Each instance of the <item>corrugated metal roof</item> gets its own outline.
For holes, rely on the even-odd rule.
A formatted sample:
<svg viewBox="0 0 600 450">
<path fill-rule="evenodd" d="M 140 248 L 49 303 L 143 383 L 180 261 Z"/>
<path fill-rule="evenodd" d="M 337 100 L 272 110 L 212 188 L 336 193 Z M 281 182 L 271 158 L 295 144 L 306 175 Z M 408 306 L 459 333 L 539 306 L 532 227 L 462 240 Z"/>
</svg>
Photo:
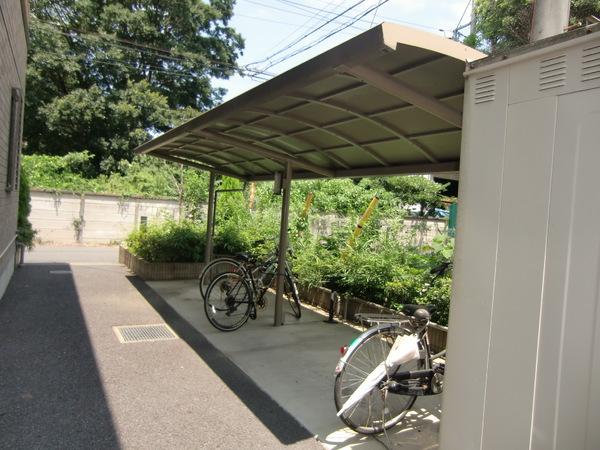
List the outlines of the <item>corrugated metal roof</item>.
<svg viewBox="0 0 600 450">
<path fill-rule="evenodd" d="M 486 56 L 480 52 L 445 38 L 394 24 L 383 23 L 142 145 L 135 151 L 246 180 L 266 180 L 284 169 L 286 162 L 292 162 L 294 178 L 343 177 L 421 173 L 457 172 L 459 162 L 465 63 Z"/>
</svg>

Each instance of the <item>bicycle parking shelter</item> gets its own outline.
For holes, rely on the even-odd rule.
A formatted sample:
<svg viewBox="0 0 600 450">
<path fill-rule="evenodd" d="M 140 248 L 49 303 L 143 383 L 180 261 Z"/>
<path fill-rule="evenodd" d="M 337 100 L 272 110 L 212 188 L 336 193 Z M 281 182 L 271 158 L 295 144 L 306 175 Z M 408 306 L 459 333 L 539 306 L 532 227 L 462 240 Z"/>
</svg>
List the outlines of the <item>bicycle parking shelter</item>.
<svg viewBox="0 0 600 450">
<path fill-rule="evenodd" d="M 287 235 L 291 179 L 384 176 L 410 174 L 431 174 L 450 179 L 457 179 L 460 157 L 465 64 L 483 58 L 485 54 L 446 38 L 395 24 L 384 23 L 353 38 L 138 147 L 135 151 L 210 172 L 207 230 L 206 261 L 212 257 L 212 234 L 215 203 L 215 175 L 226 175 L 245 181 L 266 181 L 282 176 L 282 205 L 279 244 L 279 264 L 274 326 L 283 325 L 283 271 L 288 243 Z"/>
<path fill-rule="evenodd" d="M 140 152 L 201 168 L 219 173 L 247 180 L 269 180 L 277 173 L 285 173 L 279 259 L 284 262 L 290 179 L 434 173 L 449 178 L 456 177 L 461 159 L 459 230 L 460 240 L 456 245 L 448 348 L 452 363 L 445 377 L 444 400 L 445 417 L 440 432 L 441 446 L 448 449 L 561 448 L 600 448 L 600 375 L 600 259 L 599 208 L 588 208 L 597 203 L 597 168 L 600 164 L 597 131 L 600 126 L 600 23 L 552 36 L 504 54 L 482 59 L 483 54 L 438 36 L 384 23 L 338 46 L 138 148 Z M 278 288 L 275 325 L 282 324 L 281 293 Z"/>
</svg>

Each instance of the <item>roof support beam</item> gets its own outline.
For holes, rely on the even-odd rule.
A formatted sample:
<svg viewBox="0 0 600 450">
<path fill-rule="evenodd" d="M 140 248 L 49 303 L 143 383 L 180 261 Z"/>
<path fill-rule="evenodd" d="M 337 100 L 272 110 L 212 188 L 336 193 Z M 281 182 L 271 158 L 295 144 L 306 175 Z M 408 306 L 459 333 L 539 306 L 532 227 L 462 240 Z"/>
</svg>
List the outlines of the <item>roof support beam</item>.
<svg viewBox="0 0 600 450">
<path fill-rule="evenodd" d="M 385 167 L 367 167 L 359 169 L 343 170 L 336 170 L 333 178 L 354 178 L 380 176 L 407 175 L 428 174 L 442 173 L 446 175 L 458 172 L 459 166 L 459 161 L 449 161 L 449 162 L 426 164 L 403 164 Z M 309 180 L 323 177 L 321 177 L 311 172 L 294 172 L 294 180 Z M 258 175 L 251 178 L 249 181 L 268 181 L 274 178 L 270 175 Z"/>
<path fill-rule="evenodd" d="M 221 133 L 206 130 L 202 130 L 201 133 L 213 139 L 241 149 L 243 149 L 281 162 L 290 163 L 293 165 L 327 177 L 333 176 L 334 172 L 328 169 L 320 167 L 307 161 L 302 160 L 298 158 L 287 155 L 255 145 Z"/>
<path fill-rule="evenodd" d="M 201 170 L 205 170 L 216 174 L 233 177 L 245 181 L 249 180 L 247 178 L 238 174 L 225 169 L 219 168 L 215 168 L 207 165 L 201 164 L 191 160 L 163 154 L 164 153 L 156 152 L 152 152 L 152 156 L 154 156 L 172 162 L 177 163 L 196 168 Z"/>
<path fill-rule="evenodd" d="M 453 172 L 459 170 L 459 161 L 453 161 L 451 162 L 428 164 L 410 164 L 391 166 L 384 168 L 362 168 L 336 171 L 336 177 L 357 177 L 382 176 L 403 175 L 442 172 Z"/>
<path fill-rule="evenodd" d="M 344 71 L 367 83 L 404 101 L 408 102 L 429 113 L 457 127 L 462 128 L 462 114 L 458 111 L 452 108 L 430 95 L 423 93 L 389 74 L 372 68 L 365 65 L 358 65 L 351 67 L 343 67 Z"/>
<path fill-rule="evenodd" d="M 417 164 L 395 165 L 384 168 L 378 167 L 362 168 L 347 170 L 341 170 L 335 171 L 334 178 L 354 178 L 359 177 L 382 176 L 407 175 L 423 174 L 450 173 L 458 172 L 459 168 L 459 161 L 450 161 L 450 162 L 423 164 Z M 309 172 L 294 172 L 294 179 L 314 179 L 319 177 Z M 250 181 L 267 181 L 272 179 L 272 176 L 268 175 L 263 176 L 261 175 L 252 178 Z"/>
</svg>

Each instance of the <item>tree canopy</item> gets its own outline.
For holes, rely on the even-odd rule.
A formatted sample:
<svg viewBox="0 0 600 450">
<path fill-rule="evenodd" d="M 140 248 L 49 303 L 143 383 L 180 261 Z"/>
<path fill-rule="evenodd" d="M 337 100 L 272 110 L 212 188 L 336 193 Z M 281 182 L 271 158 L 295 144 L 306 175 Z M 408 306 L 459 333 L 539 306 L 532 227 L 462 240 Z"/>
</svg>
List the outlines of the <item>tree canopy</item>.
<svg viewBox="0 0 600 450">
<path fill-rule="evenodd" d="M 528 44 L 531 29 L 534 0 L 474 0 L 474 34 L 467 37 L 465 43 L 474 46 L 480 47 L 493 53 Z M 571 0 L 570 13 L 570 24 L 584 23 L 588 16 L 600 16 L 600 0 Z"/>
<path fill-rule="evenodd" d="M 64 154 L 73 151 L 88 151 L 93 155 L 96 173 L 116 170 L 119 160 L 132 158 L 131 150 L 159 131 L 163 131 L 213 106 L 220 101 L 224 92 L 211 86 L 211 78 L 227 78 L 237 71 L 236 61 L 243 49 L 243 39 L 228 23 L 232 16 L 235 0 L 211 0 L 207 3 L 202 0 L 31 0 L 30 46 L 27 75 L 27 90 L 24 134 L 28 153 Z"/>
</svg>

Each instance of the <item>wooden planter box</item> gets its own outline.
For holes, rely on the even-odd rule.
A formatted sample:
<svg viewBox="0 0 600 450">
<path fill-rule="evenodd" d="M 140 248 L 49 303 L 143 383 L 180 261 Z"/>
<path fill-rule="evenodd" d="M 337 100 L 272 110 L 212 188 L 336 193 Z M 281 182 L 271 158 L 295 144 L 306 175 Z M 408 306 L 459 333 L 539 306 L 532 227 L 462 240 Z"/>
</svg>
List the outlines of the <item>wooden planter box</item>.
<svg viewBox="0 0 600 450">
<path fill-rule="evenodd" d="M 374 303 L 350 296 L 340 296 L 340 300 L 335 307 L 335 315 L 347 321 L 358 322 L 355 318 L 356 314 L 379 314 L 402 315 L 398 312 Z M 319 287 L 310 287 L 299 284 L 299 289 L 302 302 L 329 311 L 331 293 L 330 289 Z M 431 348 L 434 354 L 446 348 L 447 327 L 431 323 L 428 333 Z"/>
<path fill-rule="evenodd" d="M 154 263 L 148 262 L 138 257 L 130 252 L 122 246 L 119 246 L 119 263 L 123 264 L 141 278 L 148 281 L 190 279 L 198 278 L 204 265 L 203 263 Z"/>
</svg>

